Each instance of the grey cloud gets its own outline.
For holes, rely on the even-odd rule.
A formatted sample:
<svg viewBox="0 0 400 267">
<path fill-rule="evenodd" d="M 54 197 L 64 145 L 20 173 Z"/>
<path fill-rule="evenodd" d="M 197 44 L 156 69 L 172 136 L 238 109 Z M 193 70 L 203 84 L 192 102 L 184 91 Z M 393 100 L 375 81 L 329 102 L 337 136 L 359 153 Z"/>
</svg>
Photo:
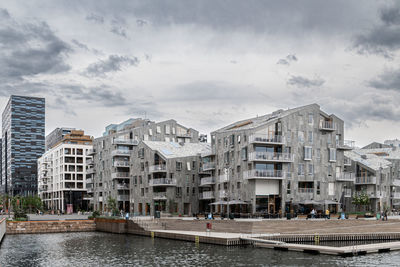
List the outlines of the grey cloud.
<svg viewBox="0 0 400 267">
<path fill-rule="evenodd" d="M 122 18 L 118 17 L 120 18 L 115 18 L 111 20 L 111 27 L 110 32 L 111 32 L 122 37 L 127 38 L 126 29 L 126 21 Z"/>
<path fill-rule="evenodd" d="M 0 17 L 6 18 L 10 18 L 10 14 L 9 13 L 6 9 L 0 8 Z"/>
<path fill-rule="evenodd" d="M 354 39 L 353 48 L 360 54 L 375 54 L 384 56 L 385 58 L 392 59 L 396 50 L 400 49 L 400 4 L 397 3 L 392 5 L 384 7 L 380 11 L 380 22 L 370 30 L 365 33 L 357 35 Z"/>
<path fill-rule="evenodd" d="M 290 54 L 286 56 L 287 57 L 283 59 L 279 59 L 277 63 L 277 64 L 284 65 L 290 65 L 290 63 L 294 61 L 298 61 L 297 57 L 293 54 Z"/>
<path fill-rule="evenodd" d="M 88 76 L 94 76 L 105 77 L 107 73 L 121 71 L 124 66 L 136 66 L 139 64 L 139 60 L 137 57 L 133 57 L 114 55 L 110 55 L 107 59 L 103 60 L 99 60 L 98 62 L 90 64 L 86 69 L 84 74 Z"/>
<path fill-rule="evenodd" d="M 46 23 L 34 21 L 30 23 L 26 22 L 20 22 L 13 19 L 4 9 L 1 14 L 8 14 L 0 16 L 0 62 L 3 62 L 0 66 L 0 81 L 4 82 L 21 81 L 26 77 L 44 73 L 57 73 L 69 70 L 70 66 L 65 63 L 65 58 L 71 50 L 71 49 L 65 42 L 58 38 Z"/>
<path fill-rule="evenodd" d="M 311 79 L 301 76 L 291 76 L 291 78 L 286 82 L 290 85 L 295 86 L 300 88 L 304 88 L 317 87 L 322 86 L 325 82 L 326 81 L 320 78 Z"/>
<path fill-rule="evenodd" d="M 136 22 L 137 26 L 142 27 L 147 25 L 149 23 L 145 20 L 141 19 L 137 19 Z"/>
<path fill-rule="evenodd" d="M 104 22 L 105 21 L 103 16 L 97 14 L 93 14 L 93 13 L 91 14 L 86 16 L 86 20 L 91 21 L 92 21 L 99 24 L 103 24 Z"/>
<path fill-rule="evenodd" d="M 75 45 L 83 50 L 88 51 L 86 52 L 91 52 L 97 55 L 101 55 L 104 53 L 101 51 L 93 48 L 89 48 L 87 45 L 80 42 L 75 39 L 74 38 L 71 42 Z"/>
<path fill-rule="evenodd" d="M 400 69 L 396 69 L 398 70 L 387 70 L 385 71 L 376 78 L 367 82 L 367 85 L 374 88 L 378 89 L 391 90 L 395 90 L 400 92 Z"/>
</svg>

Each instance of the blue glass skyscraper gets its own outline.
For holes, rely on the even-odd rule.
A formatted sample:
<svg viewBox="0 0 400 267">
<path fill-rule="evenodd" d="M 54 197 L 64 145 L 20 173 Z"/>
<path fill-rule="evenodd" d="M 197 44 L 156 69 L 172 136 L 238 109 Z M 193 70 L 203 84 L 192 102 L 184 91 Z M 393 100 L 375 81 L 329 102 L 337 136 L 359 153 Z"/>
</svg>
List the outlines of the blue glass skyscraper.
<svg viewBox="0 0 400 267">
<path fill-rule="evenodd" d="M 0 184 L 0 193 L 7 193 L 12 196 L 19 195 L 37 195 L 37 160 L 45 151 L 45 98 L 28 97 L 12 95 L 10 98 L 2 115 L 2 172 Z"/>
</svg>

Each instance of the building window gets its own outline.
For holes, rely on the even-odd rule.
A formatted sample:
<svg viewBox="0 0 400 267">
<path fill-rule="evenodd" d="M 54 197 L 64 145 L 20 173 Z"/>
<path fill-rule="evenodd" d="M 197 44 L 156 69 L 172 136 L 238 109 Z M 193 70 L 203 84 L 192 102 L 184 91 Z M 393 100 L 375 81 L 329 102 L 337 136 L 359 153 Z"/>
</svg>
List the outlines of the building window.
<svg viewBox="0 0 400 267">
<path fill-rule="evenodd" d="M 310 113 L 308 115 L 308 123 L 309 125 L 313 125 L 314 121 L 313 115 L 314 114 Z"/>
<path fill-rule="evenodd" d="M 159 126 L 156 127 L 156 132 L 159 133 L 161 133 L 161 127 Z"/>
<path fill-rule="evenodd" d="M 234 146 L 235 137 L 236 136 L 232 134 L 230 137 L 230 146 Z"/>
<path fill-rule="evenodd" d="M 152 136 L 152 129 L 150 129 L 148 130 L 149 136 Z"/>
<path fill-rule="evenodd" d="M 312 147 L 305 146 L 304 149 L 304 160 L 312 160 Z"/>
<path fill-rule="evenodd" d="M 189 162 L 187 162 L 187 170 L 190 171 L 191 171 L 191 163 Z"/>
<path fill-rule="evenodd" d="M 241 158 L 243 161 L 247 160 L 247 147 L 243 147 L 245 148 L 242 148 L 241 153 Z"/>
<path fill-rule="evenodd" d="M 334 148 L 329 148 L 329 161 L 332 162 L 336 162 L 336 149 Z"/>
<path fill-rule="evenodd" d="M 182 162 L 176 162 L 176 171 L 181 171 L 182 169 Z"/>
<path fill-rule="evenodd" d="M 170 125 L 165 125 L 165 134 L 169 135 L 170 133 Z"/>
<path fill-rule="evenodd" d="M 303 143 L 304 143 L 304 132 L 303 131 L 299 131 L 298 134 L 298 142 Z"/>
<path fill-rule="evenodd" d="M 308 141 L 311 145 L 313 142 L 313 131 L 309 131 L 308 134 Z"/>
<path fill-rule="evenodd" d="M 304 164 L 302 163 L 301 162 L 298 166 L 298 175 L 304 175 Z"/>
<path fill-rule="evenodd" d="M 320 181 L 317 181 L 317 195 L 320 195 Z"/>
<path fill-rule="evenodd" d="M 314 173 L 314 171 L 313 164 L 308 164 L 308 175 L 313 175 Z"/>
<path fill-rule="evenodd" d="M 241 135 L 238 135 L 237 138 L 237 143 L 240 144 L 241 142 Z"/>
<path fill-rule="evenodd" d="M 291 194 L 291 181 L 288 181 L 287 184 L 287 194 Z"/>
</svg>

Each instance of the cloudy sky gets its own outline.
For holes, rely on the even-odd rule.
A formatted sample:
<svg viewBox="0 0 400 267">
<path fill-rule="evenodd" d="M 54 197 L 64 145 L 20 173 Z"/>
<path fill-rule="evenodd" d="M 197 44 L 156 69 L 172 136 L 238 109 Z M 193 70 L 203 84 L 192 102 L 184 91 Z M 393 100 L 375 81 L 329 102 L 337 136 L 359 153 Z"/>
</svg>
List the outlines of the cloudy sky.
<svg viewBox="0 0 400 267">
<path fill-rule="evenodd" d="M 106 125 L 123 121 L 131 117 L 146 117 L 156 121 L 172 118 L 203 133 L 207 133 L 237 120 L 268 113 L 277 109 L 317 103 L 328 113 L 334 113 L 346 121 L 346 139 L 357 140 L 357 146 L 400 136 L 400 3 L 391 1 L 318 1 L 211 0 L 195 1 L 182 0 L 160 1 L 77 1 L 1 0 L 0 5 L 0 108 L 3 109 L 10 94 L 46 97 L 46 133 L 59 126 L 82 128 L 96 137 L 100 135 Z"/>
</svg>

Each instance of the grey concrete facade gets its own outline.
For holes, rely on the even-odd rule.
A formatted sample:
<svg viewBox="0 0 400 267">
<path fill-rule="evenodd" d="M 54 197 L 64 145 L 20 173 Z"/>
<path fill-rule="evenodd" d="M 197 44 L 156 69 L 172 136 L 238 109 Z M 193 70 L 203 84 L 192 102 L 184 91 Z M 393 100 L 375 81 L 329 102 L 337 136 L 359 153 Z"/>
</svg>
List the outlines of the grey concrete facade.
<svg viewBox="0 0 400 267">
<path fill-rule="evenodd" d="M 174 120 L 169 120 L 157 123 L 146 119 L 131 119 L 119 125 L 113 125 L 107 126 L 106 131 L 103 136 L 94 140 L 93 150 L 91 153 L 93 156 L 93 170 L 88 178 L 88 193 L 93 195 L 93 208 L 102 211 L 108 211 L 107 202 L 109 196 L 117 200 L 119 210 L 131 211 L 133 205 L 130 201 L 134 189 L 130 187 L 132 178 L 131 172 L 132 170 L 132 161 L 137 155 L 134 148 L 143 140 L 173 142 L 183 143 L 198 142 L 199 134 L 196 130 L 182 126 Z"/>
<path fill-rule="evenodd" d="M 205 143 L 176 143 L 147 141 L 143 141 L 133 150 L 137 157 L 131 157 L 131 174 L 133 178 L 131 180 L 131 187 L 134 191 L 131 195 L 131 201 L 134 205 L 131 211 L 136 215 L 153 215 L 155 211 L 159 211 L 164 214 L 187 215 L 191 215 L 199 212 L 198 194 L 199 174 L 201 159 L 200 155 L 210 151 L 210 145 Z"/>
<path fill-rule="evenodd" d="M 209 180 L 213 182 L 207 187 L 202 188 L 202 193 L 206 192 L 207 198 L 199 202 L 222 201 L 239 201 L 247 203 L 247 212 L 277 214 L 290 210 L 295 203 L 301 203 L 307 200 L 320 201 L 327 200 L 338 201 L 342 198 L 344 186 L 352 181 L 344 179 L 344 151 L 351 148 L 344 140 L 344 122 L 334 115 L 328 115 L 316 104 L 287 110 L 280 110 L 271 114 L 234 123 L 211 133 L 212 154 L 203 156 L 203 170 L 209 173 Z M 215 205 L 215 212 L 226 212 L 227 205 Z M 236 204 L 232 209 L 238 209 Z M 199 204 L 204 207 L 208 205 Z"/>
</svg>

